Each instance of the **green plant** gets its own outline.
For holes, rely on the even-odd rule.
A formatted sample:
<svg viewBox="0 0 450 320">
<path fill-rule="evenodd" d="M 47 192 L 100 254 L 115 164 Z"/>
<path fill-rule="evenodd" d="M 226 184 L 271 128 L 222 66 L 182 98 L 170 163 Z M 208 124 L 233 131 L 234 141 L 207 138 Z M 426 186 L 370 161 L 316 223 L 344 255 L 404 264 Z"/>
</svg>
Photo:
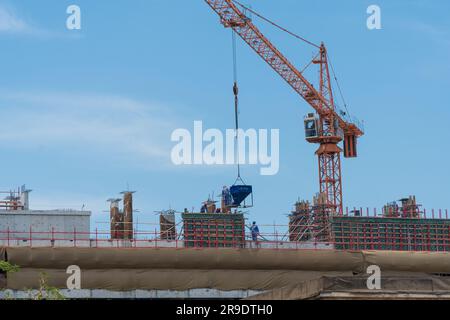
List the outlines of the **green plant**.
<svg viewBox="0 0 450 320">
<path fill-rule="evenodd" d="M 19 266 L 15 265 L 12 264 L 6 261 L 0 260 L 0 271 L 3 272 L 10 273 L 19 271 Z"/>
<path fill-rule="evenodd" d="M 6 261 L 0 260 L 0 272 L 7 273 L 5 274 L 16 272 L 20 271 L 19 270 L 19 266 L 15 265 L 12 264 Z M 4 295 L 3 299 L 5 300 L 9 300 L 13 299 L 13 298 L 12 294 L 8 291 L 4 290 L 1 291 L 4 292 Z"/>
<path fill-rule="evenodd" d="M 29 291 L 30 298 L 34 300 L 64 300 L 66 299 L 63 294 L 62 295 L 58 288 L 50 286 L 48 283 L 48 275 L 45 273 L 40 273 L 39 286 L 36 293 L 31 292 L 33 291 Z"/>
</svg>

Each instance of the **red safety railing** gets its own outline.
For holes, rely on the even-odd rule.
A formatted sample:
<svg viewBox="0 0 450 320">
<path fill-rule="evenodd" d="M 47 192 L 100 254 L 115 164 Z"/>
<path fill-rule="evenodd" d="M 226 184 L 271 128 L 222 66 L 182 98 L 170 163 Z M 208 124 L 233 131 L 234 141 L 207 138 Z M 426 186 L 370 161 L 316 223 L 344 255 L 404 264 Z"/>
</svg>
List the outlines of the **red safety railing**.
<svg viewBox="0 0 450 320">
<path fill-rule="evenodd" d="M 21 232 L 8 230 L 0 232 L 0 246 L 19 246 L 40 247 L 44 246 L 103 247 L 147 247 L 162 248 L 166 247 L 181 248 L 203 248 L 207 247 L 214 248 L 229 247 L 279 249 L 327 249 L 360 250 L 391 250 L 414 251 L 450 251 L 450 226 L 425 226 L 419 231 L 416 225 L 409 228 L 412 232 L 404 233 L 405 227 L 386 223 L 381 226 L 383 230 L 374 232 L 364 228 L 364 224 L 357 223 L 347 227 L 338 226 L 343 232 L 334 236 L 330 241 L 318 241 L 315 237 L 302 241 L 291 241 L 281 238 L 278 233 L 260 233 L 256 241 L 252 240 L 251 234 L 247 234 L 243 237 L 211 237 L 206 233 L 201 233 L 176 234 L 175 239 L 169 240 L 160 239 L 160 232 L 134 232 L 134 239 L 126 240 L 109 238 L 110 231 L 78 232 L 61 232 L 57 231 L 49 232 Z"/>
<path fill-rule="evenodd" d="M 257 240 L 253 242 L 251 234 L 240 235 L 210 238 L 207 233 L 196 232 L 177 234 L 175 238 L 170 240 L 165 239 L 161 239 L 159 231 L 145 232 L 134 232 L 134 238 L 129 240 L 121 239 L 110 239 L 110 230 L 102 231 L 97 229 L 92 232 L 58 232 L 60 231 L 47 232 L 0 230 L 0 247 L 15 247 L 19 246 L 38 247 L 48 246 L 79 247 L 136 247 L 143 248 L 147 247 L 162 248 L 172 247 L 173 248 L 224 248 L 239 247 L 277 249 L 275 248 L 299 249 L 303 248 L 320 249 L 324 246 L 331 246 L 332 242 L 323 242 L 305 243 L 278 239 L 280 235 L 269 233 L 260 233 Z M 192 239 L 183 237 L 193 235 Z"/>
<path fill-rule="evenodd" d="M 345 211 L 349 213 L 331 219 L 325 239 L 323 232 L 323 224 L 309 221 L 292 222 L 288 225 L 259 225 L 260 231 L 255 242 L 248 227 L 231 222 L 220 222 L 216 221 L 209 223 L 202 221 L 191 223 L 192 229 L 187 229 L 188 224 L 184 224 L 183 230 L 174 232 L 170 229 L 167 234 L 156 228 L 152 230 L 141 230 L 141 226 L 153 225 L 157 224 L 145 224 L 135 225 L 132 239 L 128 240 L 120 239 L 111 239 L 111 230 L 96 230 L 88 232 L 74 229 L 71 231 L 61 231 L 53 228 L 49 231 L 27 230 L 0 230 L 0 246 L 21 246 L 40 247 L 44 246 L 103 247 L 110 247 L 197 248 L 221 248 L 225 247 L 244 248 L 285 249 L 297 249 L 376 250 L 427 251 L 450 252 L 450 222 L 447 210 L 432 210 L 427 213 L 425 209 L 413 218 L 391 217 L 383 217 L 374 210 L 353 209 Z M 351 211 L 358 212 L 357 216 L 350 215 Z"/>
</svg>

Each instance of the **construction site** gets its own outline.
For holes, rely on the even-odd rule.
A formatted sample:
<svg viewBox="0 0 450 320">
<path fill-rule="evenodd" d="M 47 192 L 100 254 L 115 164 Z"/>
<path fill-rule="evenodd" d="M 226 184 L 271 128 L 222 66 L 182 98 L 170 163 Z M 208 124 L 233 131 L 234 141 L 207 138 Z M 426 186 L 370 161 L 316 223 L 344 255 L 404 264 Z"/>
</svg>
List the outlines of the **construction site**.
<svg viewBox="0 0 450 320">
<path fill-rule="evenodd" d="M 365 134 L 363 124 L 337 105 L 332 83 L 337 78 L 329 61 L 328 50 L 324 43 L 316 44 L 296 35 L 235 0 L 204 0 L 206 4 L 218 18 L 218 22 L 233 33 L 234 65 L 236 69 L 236 42 L 239 38 L 268 65 L 267 72 L 274 72 L 285 81 L 310 111 L 304 116 L 305 141 L 316 145 L 318 180 L 317 192 L 285 204 L 286 212 L 274 213 L 281 224 L 265 225 L 255 223 L 253 190 L 259 187 L 244 182 L 242 169 L 237 163 L 237 177 L 233 185 L 223 185 L 218 202 L 213 196 L 198 200 L 199 209 L 178 208 L 158 211 L 154 223 L 138 223 L 134 217 L 135 209 L 134 201 L 139 198 L 139 190 L 121 192 L 119 196 L 105 199 L 105 210 L 109 203 L 108 221 L 100 228 L 92 223 L 90 211 L 61 209 L 49 210 L 33 210 L 29 190 L 24 186 L 15 190 L 1 192 L 0 211 L 0 259 L 20 268 L 16 273 L 0 272 L 0 298 L 27 299 L 28 289 L 39 290 L 40 274 L 45 273 L 51 286 L 57 287 L 67 298 L 172 299 L 213 299 L 286 300 L 314 299 L 323 300 L 356 299 L 450 299 L 450 218 L 447 209 L 426 209 L 414 195 L 380 204 L 380 208 L 358 208 L 345 206 L 340 155 L 346 160 L 358 157 L 358 142 Z M 257 20 L 262 20 L 305 43 L 318 52 L 301 71 L 258 29 Z M 73 264 L 81 268 L 81 288 L 68 290 L 66 269 Z M 376 265 L 381 271 L 381 288 L 371 289 L 367 287 L 368 267 Z M 233 86 L 235 129 L 237 142 L 239 129 L 239 87 L 236 71 Z M 318 78 L 311 79 L 306 76 L 305 69 L 313 67 Z M 147 212 L 154 212 L 154 208 L 146 208 Z M 262 203 L 270 199 L 257 199 Z"/>
</svg>

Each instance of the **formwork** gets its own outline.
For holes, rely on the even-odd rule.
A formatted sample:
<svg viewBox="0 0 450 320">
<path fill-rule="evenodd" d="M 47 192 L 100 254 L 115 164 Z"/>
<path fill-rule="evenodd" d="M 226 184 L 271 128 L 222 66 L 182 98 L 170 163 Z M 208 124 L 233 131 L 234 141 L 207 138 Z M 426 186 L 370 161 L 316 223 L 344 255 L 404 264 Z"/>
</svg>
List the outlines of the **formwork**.
<svg viewBox="0 0 450 320">
<path fill-rule="evenodd" d="M 235 213 L 229 213 L 225 214 L 219 213 L 182 213 L 185 247 L 245 247 L 245 220 L 243 214 Z"/>
<path fill-rule="evenodd" d="M 399 218 L 373 217 L 354 217 L 336 216 L 331 219 L 332 232 L 336 249 L 353 250 L 373 250 L 428 251 L 450 251 L 450 220 L 444 219 Z"/>
</svg>

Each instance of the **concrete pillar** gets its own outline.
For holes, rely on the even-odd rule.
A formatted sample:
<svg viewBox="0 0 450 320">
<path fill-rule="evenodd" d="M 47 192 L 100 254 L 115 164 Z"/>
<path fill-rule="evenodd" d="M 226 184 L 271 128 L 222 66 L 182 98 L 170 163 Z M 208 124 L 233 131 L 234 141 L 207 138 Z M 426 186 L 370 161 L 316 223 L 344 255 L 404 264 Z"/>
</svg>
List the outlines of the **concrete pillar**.
<svg viewBox="0 0 450 320">
<path fill-rule="evenodd" d="M 119 210 L 119 203 L 122 199 L 109 199 L 110 205 L 110 235 L 111 239 L 119 239 L 123 238 L 123 234 L 124 228 L 123 219 L 122 215 Z"/>
<path fill-rule="evenodd" d="M 123 203 L 124 207 L 123 208 L 124 214 L 123 219 L 124 217 L 124 239 L 133 239 L 133 192 L 125 191 L 127 192 L 122 192 L 123 196 Z"/>
</svg>

